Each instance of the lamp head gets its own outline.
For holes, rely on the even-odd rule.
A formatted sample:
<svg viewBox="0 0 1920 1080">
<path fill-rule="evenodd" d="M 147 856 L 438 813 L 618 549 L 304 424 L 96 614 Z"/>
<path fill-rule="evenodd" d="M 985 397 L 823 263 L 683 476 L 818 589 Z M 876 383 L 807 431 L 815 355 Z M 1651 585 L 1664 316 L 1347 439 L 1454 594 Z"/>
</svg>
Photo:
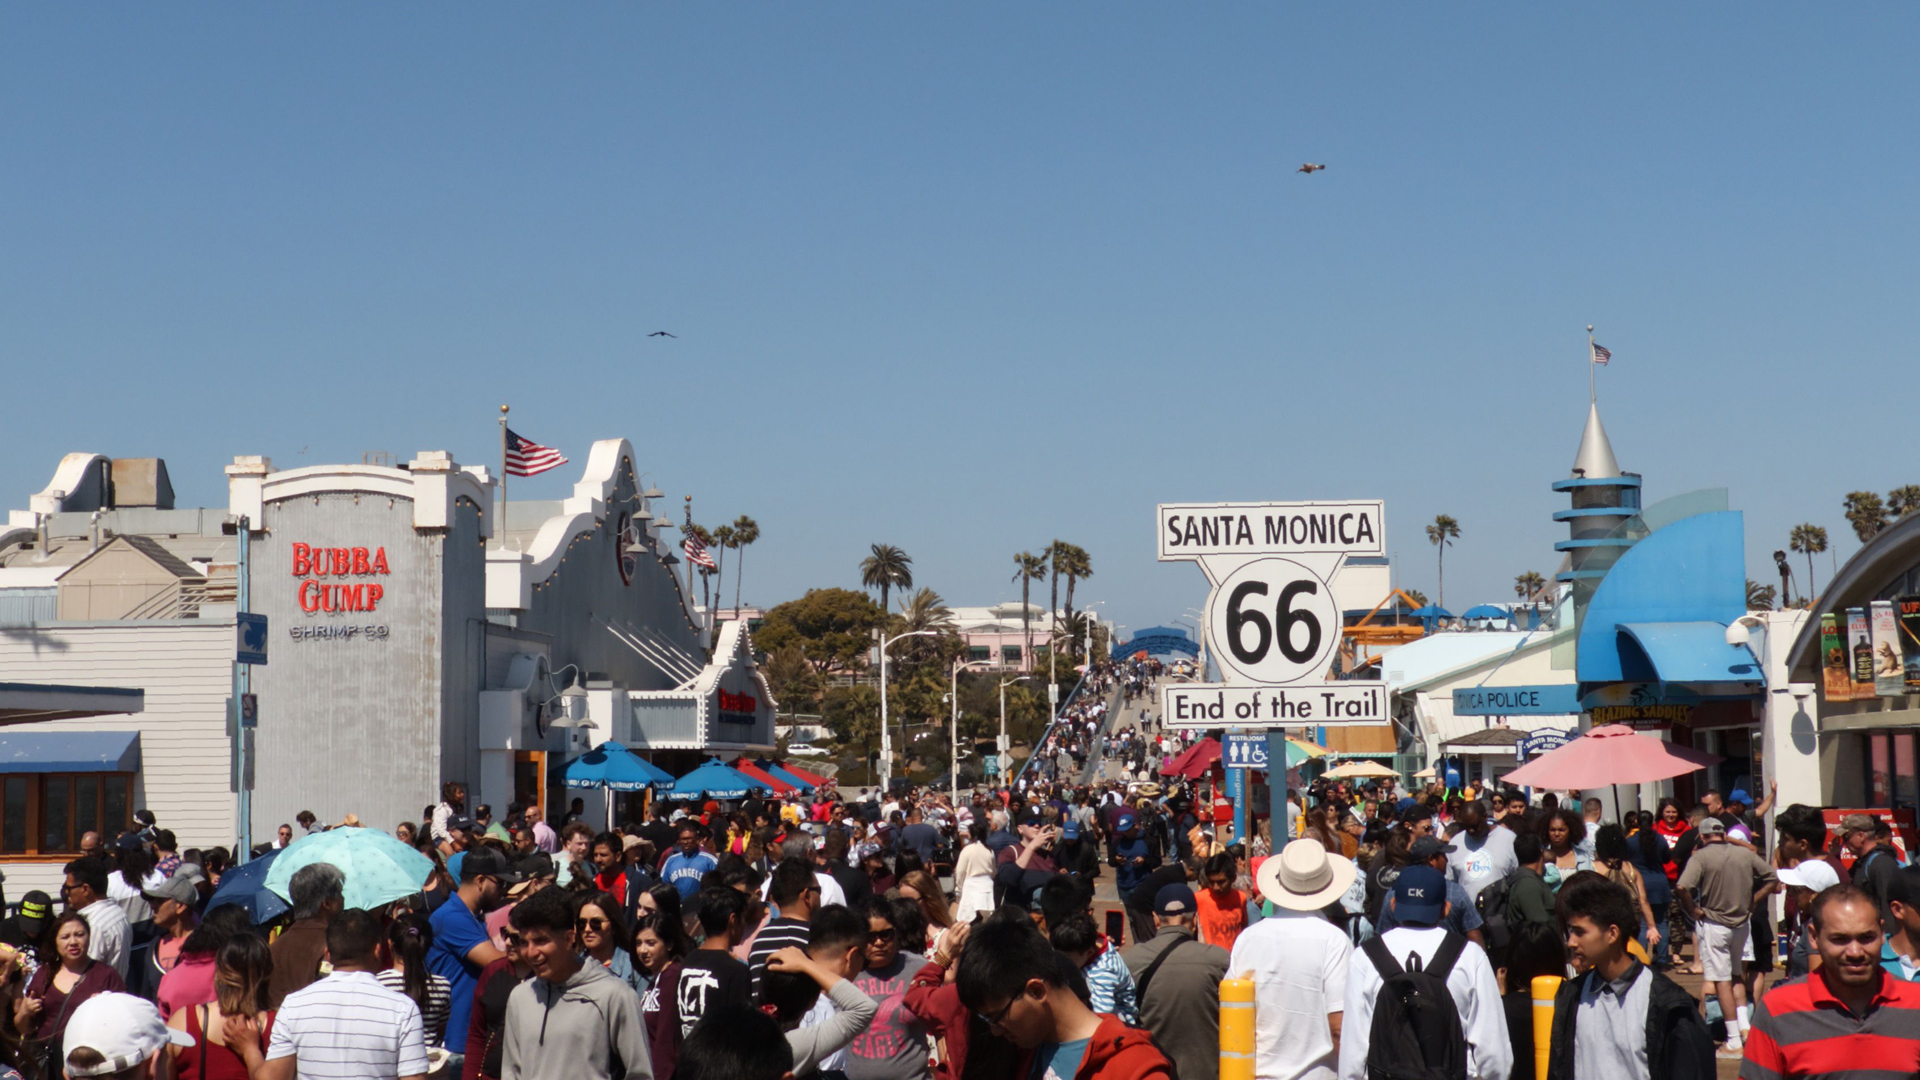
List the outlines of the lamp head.
<svg viewBox="0 0 1920 1080">
<path fill-rule="evenodd" d="M 1750 641 L 1750 634 L 1743 620 L 1736 620 L 1728 625 L 1725 634 L 1725 642 L 1732 647 L 1740 647 L 1748 645 Z"/>
</svg>

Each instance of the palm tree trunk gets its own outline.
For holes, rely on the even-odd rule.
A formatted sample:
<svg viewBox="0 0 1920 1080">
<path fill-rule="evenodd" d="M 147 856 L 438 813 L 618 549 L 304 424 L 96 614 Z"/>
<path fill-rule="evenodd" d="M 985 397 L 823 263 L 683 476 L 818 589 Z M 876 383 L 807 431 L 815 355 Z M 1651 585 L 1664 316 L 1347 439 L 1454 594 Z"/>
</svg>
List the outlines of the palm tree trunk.
<svg viewBox="0 0 1920 1080">
<path fill-rule="evenodd" d="M 888 582 L 883 580 L 880 585 L 881 591 L 881 607 L 884 615 L 888 613 L 888 599 L 889 589 Z M 882 632 L 884 635 L 884 620 Z"/>
<path fill-rule="evenodd" d="M 1030 580 L 1026 576 L 1023 569 L 1022 579 L 1023 629 L 1024 646 L 1023 655 L 1023 673 L 1030 673 L 1032 669 L 1031 652 L 1031 646 L 1032 640 L 1030 622 L 1029 592 Z"/>
<path fill-rule="evenodd" d="M 1812 558 L 1813 551 L 1809 550 L 1805 553 L 1809 568 L 1808 589 L 1808 600 L 1818 596 L 1818 592 L 1814 582 L 1814 568 Z"/>
<path fill-rule="evenodd" d="M 1435 605 L 1444 609 L 1444 540 L 1438 550 L 1438 598 Z"/>
<path fill-rule="evenodd" d="M 1075 576 L 1070 573 L 1067 578 L 1067 596 L 1064 614 L 1067 625 L 1070 629 L 1072 624 L 1073 605 L 1076 582 Z"/>
<path fill-rule="evenodd" d="M 717 552 L 716 567 L 714 574 L 714 597 L 717 602 L 723 602 L 724 595 L 723 588 L 723 580 L 724 562 L 726 546 L 722 544 L 716 543 Z M 717 612 L 714 612 L 714 621 L 717 626 Z"/>
<path fill-rule="evenodd" d="M 742 571 L 744 559 L 744 546 L 739 549 L 736 568 L 736 594 L 734 610 L 734 617 L 737 622 L 740 616 L 740 604 Z"/>
</svg>

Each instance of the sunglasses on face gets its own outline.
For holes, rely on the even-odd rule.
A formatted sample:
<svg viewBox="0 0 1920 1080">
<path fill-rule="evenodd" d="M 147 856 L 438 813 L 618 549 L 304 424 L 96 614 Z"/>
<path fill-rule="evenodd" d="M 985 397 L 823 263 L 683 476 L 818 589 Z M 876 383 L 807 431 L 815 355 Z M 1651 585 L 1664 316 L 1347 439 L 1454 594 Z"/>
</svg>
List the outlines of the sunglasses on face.
<svg viewBox="0 0 1920 1080">
<path fill-rule="evenodd" d="M 597 933 L 605 930 L 609 922 L 604 918 L 581 918 L 576 920 L 576 929 L 585 932 L 589 931 Z"/>
<path fill-rule="evenodd" d="M 871 944 L 878 944 L 894 940 L 898 933 L 897 928 L 890 927 L 883 930 L 871 930 L 867 936 L 867 941 Z"/>
</svg>

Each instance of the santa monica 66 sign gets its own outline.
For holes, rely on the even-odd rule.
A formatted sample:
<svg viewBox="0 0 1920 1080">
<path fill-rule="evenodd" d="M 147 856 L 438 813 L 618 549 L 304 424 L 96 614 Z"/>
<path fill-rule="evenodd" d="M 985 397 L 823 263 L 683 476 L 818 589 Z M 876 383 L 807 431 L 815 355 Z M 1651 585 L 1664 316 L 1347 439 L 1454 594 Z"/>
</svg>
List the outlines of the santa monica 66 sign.
<svg viewBox="0 0 1920 1080">
<path fill-rule="evenodd" d="M 1384 506 L 1376 501 L 1203 504 L 1166 504 L 1158 507 L 1158 557 L 1163 561 L 1197 561 L 1212 586 L 1204 617 L 1209 655 L 1225 677 L 1224 684 L 1170 685 L 1163 690 L 1163 717 L 1169 725 L 1181 727 L 1259 727 L 1386 723 L 1384 689 L 1379 682 L 1327 681 L 1326 676 L 1341 642 L 1342 614 L 1330 584 L 1346 557 L 1384 554 Z"/>
</svg>

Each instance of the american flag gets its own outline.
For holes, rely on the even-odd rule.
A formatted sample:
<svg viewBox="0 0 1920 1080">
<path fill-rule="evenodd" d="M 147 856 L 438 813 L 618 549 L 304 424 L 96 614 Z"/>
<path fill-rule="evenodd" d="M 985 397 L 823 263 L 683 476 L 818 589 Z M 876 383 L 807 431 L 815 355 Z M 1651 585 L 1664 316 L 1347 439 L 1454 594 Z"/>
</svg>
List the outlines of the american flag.
<svg viewBox="0 0 1920 1080">
<path fill-rule="evenodd" d="M 508 429 L 506 433 L 506 445 L 505 468 L 509 475 L 525 477 L 534 476 L 567 463 L 568 459 L 556 449 L 527 440 Z"/>
<path fill-rule="evenodd" d="M 1604 365 L 1608 364 L 1612 353 L 1606 348 L 1590 341 L 1592 362 L 1597 364 Z"/>
<path fill-rule="evenodd" d="M 715 562 L 709 554 L 706 545 L 697 533 L 688 531 L 683 542 L 683 550 L 690 562 L 709 570 L 717 569 Z"/>
</svg>

